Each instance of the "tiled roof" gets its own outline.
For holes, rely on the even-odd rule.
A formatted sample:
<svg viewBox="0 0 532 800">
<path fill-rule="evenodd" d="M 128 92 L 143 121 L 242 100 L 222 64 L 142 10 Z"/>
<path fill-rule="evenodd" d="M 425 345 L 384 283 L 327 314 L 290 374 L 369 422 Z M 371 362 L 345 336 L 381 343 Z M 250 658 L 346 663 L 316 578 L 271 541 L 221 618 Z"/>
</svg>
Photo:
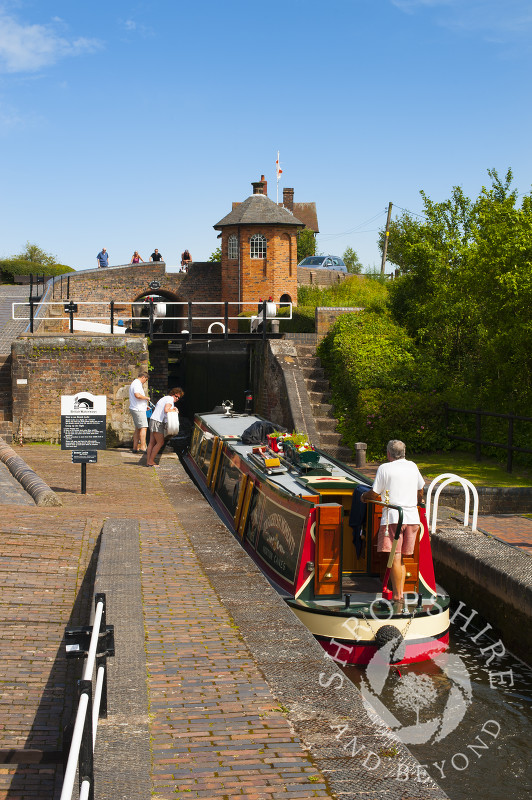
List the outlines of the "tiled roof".
<svg viewBox="0 0 532 800">
<path fill-rule="evenodd" d="M 231 212 L 214 225 L 214 229 L 220 229 L 227 226 L 242 224 L 277 224 L 290 225 L 300 227 L 304 227 L 305 223 L 284 208 L 279 206 L 265 195 L 259 194 L 253 194 L 244 201 L 234 206 Z"/>
<path fill-rule="evenodd" d="M 316 202 L 307 202 L 295 203 L 293 205 L 294 215 L 303 222 L 304 222 L 305 226 L 316 233 L 320 232 L 319 231 L 316 206 Z"/>
</svg>

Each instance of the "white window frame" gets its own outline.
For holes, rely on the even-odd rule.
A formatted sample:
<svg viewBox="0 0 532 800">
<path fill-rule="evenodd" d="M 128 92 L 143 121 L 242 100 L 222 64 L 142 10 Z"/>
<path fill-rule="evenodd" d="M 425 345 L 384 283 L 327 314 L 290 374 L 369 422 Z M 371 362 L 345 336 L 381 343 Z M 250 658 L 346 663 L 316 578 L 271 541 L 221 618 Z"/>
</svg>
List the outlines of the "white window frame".
<svg viewBox="0 0 532 800">
<path fill-rule="evenodd" d="M 267 242 L 266 237 L 262 234 L 258 233 L 250 236 L 250 259 L 265 259 L 267 252 Z"/>
<path fill-rule="evenodd" d="M 238 259 L 238 239 L 236 235 L 233 234 L 228 237 L 228 259 Z"/>
</svg>

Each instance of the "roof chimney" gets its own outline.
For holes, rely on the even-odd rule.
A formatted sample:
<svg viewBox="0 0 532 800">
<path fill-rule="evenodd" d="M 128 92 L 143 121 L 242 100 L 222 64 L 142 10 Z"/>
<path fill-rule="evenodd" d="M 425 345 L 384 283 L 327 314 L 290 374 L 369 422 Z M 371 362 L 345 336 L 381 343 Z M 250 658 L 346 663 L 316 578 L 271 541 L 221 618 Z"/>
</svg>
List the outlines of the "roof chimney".
<svg viewBox="0 0 532 800">
<path fill-rule="evenodd" d="M 267 182 L 264 175 L 261 175 L 261 181 L 262 181 L 264 186 L 263 191 L 264 195 L 268 196 L 267 195 Z"/>
<path fill-rule="evenodd" d="M 283 188 L 283 205 L 285 208 L 293 213 L 293 208 L 294 188 Z"/>
<path fill-rule="evenodd" d="M 252 182 L 253 194 L 266 194 L 265 188 L 268 186 L 264 179 L 264 176 L 261 176 L 261 180 L 257 182 Z"/>
</svg>

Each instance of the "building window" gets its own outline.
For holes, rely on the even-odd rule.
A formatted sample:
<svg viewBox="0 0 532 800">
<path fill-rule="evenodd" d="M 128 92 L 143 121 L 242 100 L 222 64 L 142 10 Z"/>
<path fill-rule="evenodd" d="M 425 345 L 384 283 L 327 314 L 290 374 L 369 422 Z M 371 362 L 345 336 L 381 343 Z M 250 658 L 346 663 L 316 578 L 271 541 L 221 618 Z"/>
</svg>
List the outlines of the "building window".
<svg viewBox="0 0 532 800">
<path fill-rule="evenodd" d="M 254 234 L 250 239 L 250 257 L 253 259 L 266 259 L 266 238 L 261 234 Z"/>
<path fill-rule="evenodd" d="M 238 240 L 236 235 L 230 235 L 228 239 L 228 259 L 238 259 Z"/>
</svg>

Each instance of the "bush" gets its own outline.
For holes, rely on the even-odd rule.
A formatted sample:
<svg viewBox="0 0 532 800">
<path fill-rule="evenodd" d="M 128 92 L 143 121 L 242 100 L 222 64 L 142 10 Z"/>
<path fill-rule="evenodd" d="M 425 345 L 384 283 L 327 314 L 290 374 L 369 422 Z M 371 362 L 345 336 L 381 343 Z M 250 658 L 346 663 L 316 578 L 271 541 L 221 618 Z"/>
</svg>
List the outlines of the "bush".
<svg viewBox="0 0 532 800">
<path fill-rule="evenodd" d="M 318 307 L 360 307 L 377 312 L 383 312 L 387 309 L 388 297 L 388 288 L 386 284 L 366 277 L 352 276 L 340 283 L 326 288 L 310 285 L 306 285 L 298 287 L 298 305 Z"/>
<path fill-rule="evenodd" d="M 38 264 L 34 262 L 21 259 L 4 259 L 0 261 L 0 275 L 3 283 L 14 283 L 14 276 L 18 275 L 43 274 L 48 277 L 76 271 L 69 266 L 58 264 Z"/>
<path fill-rule="evenodd" d="M 388 440 L 395 438 L 404 440 L 410 452 L 421 452 L 447 448 L 449 444 L 444 427 L 443 400 L 434 381 L 434 372 L 416 356 L 415 346 L 404 330 L 383 314 L 361 312 L 340 317 L 318 348 L 318 353 L 330 379 L 336 415 L 339 421 L 339 430 L 348 446 L 352 448 L 357 441 L 367 441 L 369 458 L 380 458 L 384 456 Z"/>
</svg>

